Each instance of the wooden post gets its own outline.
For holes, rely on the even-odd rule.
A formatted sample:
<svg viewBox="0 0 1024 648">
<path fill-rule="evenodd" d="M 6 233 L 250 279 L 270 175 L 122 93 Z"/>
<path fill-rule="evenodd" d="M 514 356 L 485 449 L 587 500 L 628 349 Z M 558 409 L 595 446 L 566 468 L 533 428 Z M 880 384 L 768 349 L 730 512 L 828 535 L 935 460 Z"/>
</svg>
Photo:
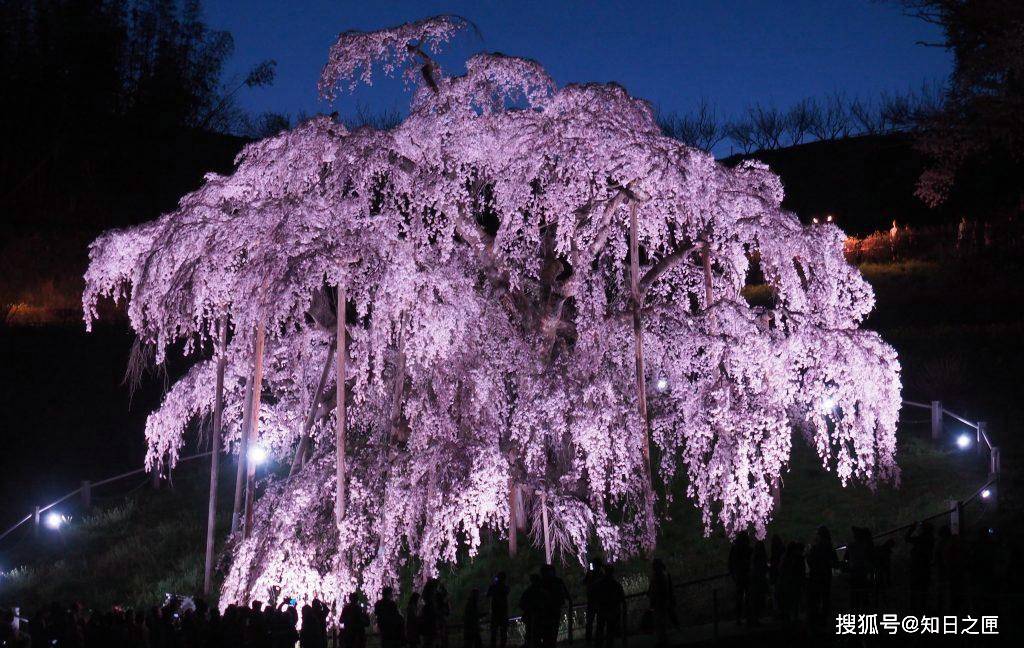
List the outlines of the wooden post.
<svg viewBox="0 0 1024 648">
<path fill-rule="evenodd" d="M 950 500 L 950 530 L 953 535 L 959 535 L 963 521 L 962 516 L 962 505 L 960 501 L 956 500 Z"/>
<path fill-rule="evenodd" d="M 984 422 L 977 422 L 976 441 L 976 454 L 981 455 L 987 447 L 987 424 Z"/>
<path fill-rule="evenodd" d="M 635 201 L 630 201 L 630 228 L 629 235 L 630 257 L 630 285 L 633 304 L 633 323 L 636 381 L 639 414 L 643 431 L 642 454 L 645 483 L 643 496 L 646 531 L 645 550 L 652 551 L 655 539 L 653 481 L 650 453 L 648 408 L 647 407 L 643 338 L 641 313 L 642 297 L 640 290 L 637 213 Z"/>
<path fill-rule="evenodd" d="M 265 342 L 265 324 L 261 322 L 257 327 L 254 348 L 254 375 L 252 401 L 252 408 L 249 416 L 250 422 L 248 433 L 248 449 L 254 445 L 258 434 L 263 374 L 263 361 Z M 246 464 L 245 519 L 243 535 L 243 540 L 251 535 L 253 520 L 254 483 L 256 464 L 247 460 Z"/>
<path fill-rule="evenodd" d="M 713 289 L 710 246 L 708 242 L 704 242 L 702 250 L 702 259 L 704 274 L 706 298 L 706 304 L 705 308 L 709 308 L 713 302 Z"/>
<path fill-rule="evenodd" d="M 253 376 L 251 372 L 246 387 L 246 396 L 243 408 L 243 417 L 236 471 L 236 476 L 231 525 L 231 533 L 235 533 L 239 528 L 243 498 L 244 480 L 247 462 L 249 417 L 251 410 L 253 394 Z"/>
<path fill-rule="evenodd" d="M 1000 471 L 1000 451 L 998 446 L 993 446 L 990 451 L 990 466 L 989 471 L 990 480 L 998 478 Z"/>
<path fill-rule="evenodd" d="M 518 531 L 517 518 L 517 495 L 518 487 L 510 476 L 509 483 L 509 511 L 508 544 L 508 552 L 510 557 L 514 557 L 517 553 L 517 535 Z"/>
<path fill-rule="evenodd" d="M 937 441 L 941 438 L 943 417 L 941 401 L 933 400 L 931 403 L 931 437 L 933 441 Z"/>
<path fill-rule="evenodd" d="M 552 549 L 550 539 L 549 527 L 546 498 L 546 491 L 539 490 L 535 493 L 540 496 L 541 508 L 545 550 L 545 564 L 551 565 L 552 561 Z"/>
<path fill-rule="evenodd" d="M 219 341 L 215 385 L 215 397 L 211 436 L 211 464 L 206 543 L 203 594 L 208 596 L 211 590 L 213 561 L 214 556 L 217 500 L 223 407 L 224 376 L 226 365 L 227 331 L 227 316 L 223 315 L 219 322 Z"/>
<path fill-rule="evenodd" d="M 156 466 L 152 472 L 152 486 L 154 490 L 159 490 L 161 485 L 161 470 L 159 466 Z"/>
<path fill-rule="evenodd" d="M 302 434 L 290 469 L 289 476 L 296 474 L 305 463 L 310 441 L 310 431 L 314 423 L 328 375 L 335 352 L 337 341 L 332 340 L 327 353 L 317 387 L 313 393 L 308 413 L 303 425 Z"/>
<path fill-rule="evenodd" d="M 336 522 L 340 528 L 346 512 L 346 404 L 345 400 L 347 348 L 346 327 L 347 314 L 346 309 L 347 297 L 345 285 L 339 283 L 337 297 L 337 346 L 336 379 L 336 417 L 337 421 L 336 436 Z"/>
<path fill-rule="evenodd" d="M 88 511 L 91 507 L 91 483 L 88 479 L 81 481 L 80 495 L 82 506 L 84 511 Z"/>
<path fill-rule="evenodd" d="M 38 537 L 40 532 L 41 520 L 41 507 L 36 504 L 34 511 L 34 517 L 33 515 L 34 523 L 34 534 Z"/>
</svg>

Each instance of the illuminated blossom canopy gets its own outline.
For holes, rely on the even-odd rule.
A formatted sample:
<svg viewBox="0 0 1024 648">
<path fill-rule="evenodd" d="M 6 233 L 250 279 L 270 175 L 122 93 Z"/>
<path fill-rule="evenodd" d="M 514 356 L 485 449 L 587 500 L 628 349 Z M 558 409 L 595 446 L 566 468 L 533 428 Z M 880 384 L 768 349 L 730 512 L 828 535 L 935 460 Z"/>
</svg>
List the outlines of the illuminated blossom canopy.
<svg viewBox="0 0 1024 648">
<path fill-rule="evenodd" d="M 333 600 L 359 587 L 373 595 L 408 566 L 430 576 L 441 563 L 476 554 L 484 527 L 504 535 L 511 519 L 546 508 L 557 552 L 581 558 L 596 546 L 615 559 L 653 545 L 652 490 L 671 498 L 672 487 L 652 489 L 647 476 L 647 445 L 654 482 L 684 485 L 706 528 L 763 532 L 773 510 L 772 490 L 789 461 L 792 431 L 799 430 L 842 482 L 896 479 L 895 430 L 900 401 L 899 365 L 893 348 L 859 325 L 875 304 L 872 290 L 843 256 L 843 233 L 833 225 L 807 227 L 779 206 L 784 192 L 778 177 L 754 161 L 730 169 L 660 133 L 649 105 L 613 83 L 557 86 L 537 62 L 496 54 L 473 55 L 461 76 L 445 76 L 430 55 L 468 24 L 443 16 L 372 33 L 344 32 L 333 47 L 319 86 L 324 97 L 357 78 L 368 83 L 375 62 L 416 86 L 408 117 L 391 130 L 348 129 L 322 115 L 243 149 L 231 176 L 214 175 L 156 222 L 106 233 L 92 244 L 83 302 L 89 326 L 103 296 L 126 300 L 131 325 L 161 362 L 170 347 L 196 359 L 146 423 L 149 468 L 174 464 L 191 428 L 214 408 L 216 322 L 227 317 L 224 435 L 237 450 L 257 325 L 267 327 L 258 441 L 277 459 L 290 463 L 312 407 L 312 453 L 292 477 L 270 478 L 257 504 L 252 537 L 234 537 L 221 601 L 265 596 L 268 587 Z M 332 370 L 322 390 L 318 380 L 333 360 L 338 285 L 346 287 L 347 513 L 334 522 L 336 412 Z M 742 291 L 758 268 L 772 296 L 768 306 L 751 306 Z"/>
</svg>

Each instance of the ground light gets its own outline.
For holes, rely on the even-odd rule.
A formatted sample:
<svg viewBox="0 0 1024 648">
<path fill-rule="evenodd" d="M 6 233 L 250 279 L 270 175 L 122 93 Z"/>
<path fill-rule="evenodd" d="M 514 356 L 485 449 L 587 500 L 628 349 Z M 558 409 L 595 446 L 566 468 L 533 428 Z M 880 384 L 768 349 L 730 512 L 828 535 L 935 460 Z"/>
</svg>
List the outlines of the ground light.
<svg viewBox="0 0 1024 648">
<path fill-rule="evenodd" d="M 667 390 L 668 386 L 668 382 L 666 378 L 662 377 L 657 380 L 656 384 L 656 388 L 659 392 L 663 392 Z"/>
<path fill-rule="evenodd" d="M 261 465 L 267 461 L 268 457 L 267 451 L 262 446 L 253 446 L 248 452 L 248 458 L 253 464 L 257 466 Z"/>
<path fill-rule="evenodd" d="M 57 512 L 51 511 L 46 516 L 44 522 L 47 527 L 53 530 L 58 530 L 64 522 L 64 517 Z"/>
<path fill-rule="evenodd" d="M 961 449 L 966 449 L 970 447 L 972 440 L 970 436 L 966 433 L 962 433 L 957 437 L 956 442 L 957 447 Z"/>
</svg>

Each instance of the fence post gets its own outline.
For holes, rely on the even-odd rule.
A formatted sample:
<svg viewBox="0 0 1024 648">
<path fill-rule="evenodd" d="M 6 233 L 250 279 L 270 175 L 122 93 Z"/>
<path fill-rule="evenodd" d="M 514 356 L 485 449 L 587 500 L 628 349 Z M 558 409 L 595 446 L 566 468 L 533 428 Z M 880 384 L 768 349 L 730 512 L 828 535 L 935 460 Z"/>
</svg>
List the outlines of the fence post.
<svg viewBox="0 0 1024 648">
<path fill-rule="evenodd" d="M 950 530 L 953 535 L 959 535 L 960 533 L 962 522 L 962 505 L 960 501 L 956 500 L 950 500 Z"/>
<path fill-rule="evenodd" d="M 978 421 L 977 425 L 976 442 L 976 451 L 978 455 L 981 455 L 983 451 L 983 444 L 987 438 L 986 427 L 987 429 L 987 423 Z M 987 448 L 987 443 L 984 444 Z"/>
<path fill-rule="evenodd" d="M 990 465 L 989 474 L 990 480 L 998 478 L 1000 471 L 1000 454 L 998 446 L 993 446 L 990 451 Z"/>
<path fill-rule="evenodd" d="M 942 426 L 942 406 L 941 401 L 933 400 L 931 403 L 931 437 L 933 441 L 937 441 L 941 438 Z"/>
<path fill-rule="evenodd" d="M 34 517 L 33 515 L 34 523 L 34 532 L 37 537 L 40 531 L 41 519 L 41 511 L 40 506 L 36 505 L 34 509 Z"/>
<path fill-rule="evenodd" d="M 87 511 L 91 506 L 91 483 L 88 479 L 81 482 L 81 488 L 80 493 L 83 510 Z"/>
</svg>

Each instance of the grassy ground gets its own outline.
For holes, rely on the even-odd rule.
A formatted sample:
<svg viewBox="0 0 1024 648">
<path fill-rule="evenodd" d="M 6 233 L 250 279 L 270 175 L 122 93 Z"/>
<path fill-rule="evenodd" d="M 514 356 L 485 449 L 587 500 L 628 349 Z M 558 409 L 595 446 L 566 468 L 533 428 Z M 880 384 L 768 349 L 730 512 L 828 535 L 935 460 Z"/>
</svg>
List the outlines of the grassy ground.
<svg viewBox="0 0 1024 648">
<path fill-rule="evenodd" d="M 165 593 L 195 593 L 202 584 L 208 468 L 202 460 L 178 469 L 173 490 L 152 491 L 148 483 L 126 496 L 113 496 L 56 533 L 45 530 L 37 540 L 27 528 L 18 546 L 5 550 L 6 558 L 23 565 L 0 575 L 0 605 L 17 602 L 29 608 L 53 600 L 79 599 L 101 607 L 112 604 L 148 605 L 161 601 Z M 884 487 L 873 495 L 863 487 L 842 488 L 833 475 L 821 471 L 812 452 L 800 443 L 785 482 L 779 514 L 771 530 L 788 539 L 809 540 L 819 524 L 828 524 L 841 542 L 851 524 L 864 525 L 880 531 L 941 511 L 949 499 L 966 497 L 985 477 L 974 457 L 933 446 L 908 434 L 901 443 L 899 454 L 905 480 L 900 488 Z M 665 523 L 659 549 L 678 581 L 718 573 L 724 568 L 727 543 L 720 533 L 704 539 L 696 510 L 684 499 L 673 506 L 671 522 Z M 525 575 L 540 566 L 542 551 L 526 548 L 514 559 L 508 559 L 505 541 L 487 542 L 477 557 L 442 572 L 455 601 L 459 601 L 472 587 L 484 587 L 498 569 L 511 574 L 516 590 L 525 583 Z M 234 472 L 228 463 L 219 488 L 219 537 L 223 540 L 230 511 Z M 638 560 L 619 567 L 628 592 L 646 589 L 645 564 Z M 582 572 L 578 566 L 566 565 L 565 569 L 570 585 L 578 588 Z"/>
</svg>

